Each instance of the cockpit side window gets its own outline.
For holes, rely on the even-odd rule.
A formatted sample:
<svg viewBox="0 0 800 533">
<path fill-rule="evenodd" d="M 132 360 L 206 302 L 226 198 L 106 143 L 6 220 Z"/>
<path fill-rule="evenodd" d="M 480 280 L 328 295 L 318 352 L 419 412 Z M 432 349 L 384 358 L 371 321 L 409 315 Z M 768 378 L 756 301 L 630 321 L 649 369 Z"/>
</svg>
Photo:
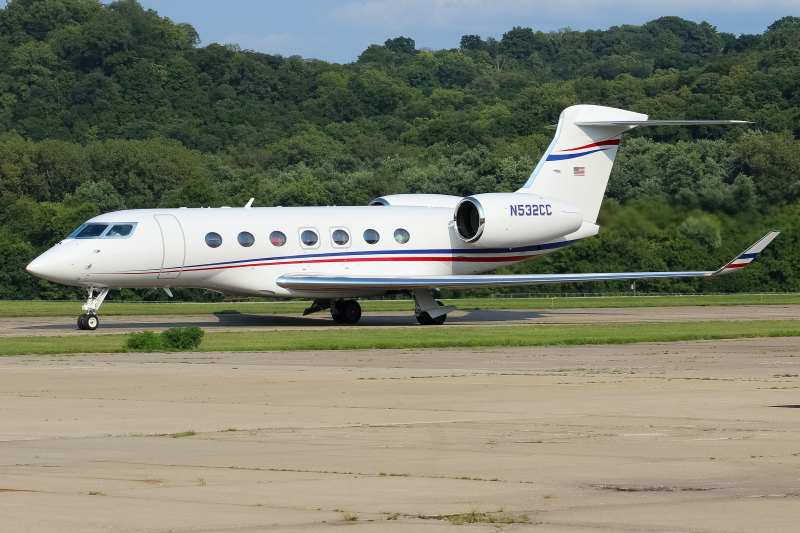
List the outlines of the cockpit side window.
<svg viewBox="0 0 800 533">
<path fill-rule="evenodd" d="M 103 237 L 106 238 L 126 238 L 131 236 L 136 225 L 135 223 L 124 223 L 122 224 L 114 224 L 106 233 Z"/>
<path fill-rule="evenodd" d="M 104 233 L 108 226 L 108 224 L 91 223 L 86 223 L 77 229 L 69 238 L 76 238 L 80 239 L 87 238 L 97 238 Z"/>
</svg>

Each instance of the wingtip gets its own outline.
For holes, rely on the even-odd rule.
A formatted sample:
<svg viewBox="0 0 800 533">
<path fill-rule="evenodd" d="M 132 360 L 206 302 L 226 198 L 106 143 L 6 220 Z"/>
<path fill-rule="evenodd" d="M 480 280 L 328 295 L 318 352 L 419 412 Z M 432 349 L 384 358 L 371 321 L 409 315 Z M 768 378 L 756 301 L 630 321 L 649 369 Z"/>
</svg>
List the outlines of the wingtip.
<svg viewBox="0 0 800 533">
<path fill-rule="evenodd" d="M 715 275 L 729 273 L 743 268 L 747 266 L 781 233 L 780 230 L 771 230 L 764 236 L 733 259 L 715 272 L 712 274 Z"/>
</svg>

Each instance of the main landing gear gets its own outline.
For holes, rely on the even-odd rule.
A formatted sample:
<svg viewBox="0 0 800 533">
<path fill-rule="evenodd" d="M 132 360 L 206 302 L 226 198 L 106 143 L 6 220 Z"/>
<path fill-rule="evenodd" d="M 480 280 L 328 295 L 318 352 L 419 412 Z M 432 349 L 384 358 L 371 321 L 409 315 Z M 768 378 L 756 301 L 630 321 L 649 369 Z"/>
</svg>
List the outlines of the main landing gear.
<svg viewBox="0 0 800 533">
<path fill-rule="evenodd" d="M 99 319 L 96 314 L 97 311 L 108 293 L 109 288 L 99 288 L 91 287 L 87 289 L 88 294 L 87 303 L 81 307 L 86 313 L 80 315 L 77 320 L 78 328 L 82 330 L 95 330 L 99 325 Z"/>
<path fill-rule="evenodd" d="M 331 315 L 334 321 L 338 323 L 349 324 L 355 324 L 360 320 L 362 313 L 360 305 L 356 300 L 335 300 L 331 306 Z"/>
<path fill-rule="evenodd" d="M 447 315 L 443 314 L 433 319 L 427 311 L 417 311 L 415 308 L 415 315 L 417 320 L 419 324 L 424 325 L 442 325 L 446 321 Z M 445 306 L 441 301 L 437 301 L 438 306 Z"/>
<path fill-rule="evenodd" d="M 446 306 L 441 302 L 434 299 L 429 289 L 418 289 L 410 291 L 415 303 L 415 316 L 420 325 L 439 325 L 444 324 L 447 314 L 457 309 L 454 305 Z M 355 324 L 360 320 L 362 312 L 359 303 L 355 300 L 333 299 L 315 299 L 310 307 L 304 310 L 303 316 L 330 308 L 331 316 L 335 322 L 343 324 Z"/>
<path fill-rule="evenodd" d="M 362 313 L 360 305 L 356 300 L 330 299 L 315 299 L 311 306 L 304 310 L 303 316 L 330 308 L 331 316 L 335 322 L 345 324 L 355 324 L 360 320 Z"/>
<path fill-rule="evenodd" d="M 420 289 L 412 291 L 415 303 L 415 315 L 419 324 L 424 325 L 442 325 L 445 321 L 448 313 L 455 310 L 456 306 L 446 306 L 441 302 L 434 299 L 430 291 L 426 289 Z"/>
</svg>

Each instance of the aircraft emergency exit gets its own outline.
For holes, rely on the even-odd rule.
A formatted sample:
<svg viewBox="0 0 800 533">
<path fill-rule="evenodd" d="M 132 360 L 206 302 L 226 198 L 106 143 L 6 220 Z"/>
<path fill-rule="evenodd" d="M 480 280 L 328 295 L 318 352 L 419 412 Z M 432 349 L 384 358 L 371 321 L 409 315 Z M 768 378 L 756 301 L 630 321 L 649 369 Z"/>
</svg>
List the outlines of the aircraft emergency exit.
<svg viewBox="0 0 800 533">
<path fill-rule="evenodd" d="M 329 309 L 335 322 L 357 323 L 362 313 L 356 298 L 403 292 L 414 297 L 416 318 L 422 325 L 442 324 L 455 306 L 443 306 L 430 292 L 437 288 L 455 289 L 601 280 L 709 276 L 729 273 L 749 264 L 780 232 L 773 231 L 717 271 L 599 273 L 532 275 L 489 275 L 480 273 L 545 254 L 598 234 L 597 216 L 622 133 L 637 126 L 664 125 L 740 124 L 744 121 L 650 121 L 646 115 L 601 106 L 579 105 L 563 110 L 552 142 L 526 183 L 517 192 L 481 194 L 465 197 L 438 195 L 394 195 L 377 198 L 367 206 L 252 208 L 252 199 L 244 208 L 156 209 L 118 211 L 94 217 L 28 265 L 28 272 L 57 283 L 87 287 L 88 299 L 78 320 L 78 328 L 95 330 L 99 323 L 97 312 L 110 288 L 163 288 L 169 295 L 174 287 L 202 288 L 231 295 L 314 299 L 304 314 Z"/>
</svg>

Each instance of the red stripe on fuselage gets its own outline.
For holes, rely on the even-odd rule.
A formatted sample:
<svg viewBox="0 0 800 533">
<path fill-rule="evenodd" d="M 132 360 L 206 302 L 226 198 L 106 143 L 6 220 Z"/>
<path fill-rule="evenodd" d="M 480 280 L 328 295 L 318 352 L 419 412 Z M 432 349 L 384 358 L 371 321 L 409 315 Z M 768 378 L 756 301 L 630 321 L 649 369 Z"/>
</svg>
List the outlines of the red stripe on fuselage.
<svg viewBox="0 0 800 533">
<path fill-rule="evenodd" d="M 568 152 L 580 150 L 588 148 L 606 146 L 618 146 L 621 140 L 618 139 L 611 139 L 613 140 L 601 141 L 572 149 L 558 150 L 561 152 Z"/>
</svg>

